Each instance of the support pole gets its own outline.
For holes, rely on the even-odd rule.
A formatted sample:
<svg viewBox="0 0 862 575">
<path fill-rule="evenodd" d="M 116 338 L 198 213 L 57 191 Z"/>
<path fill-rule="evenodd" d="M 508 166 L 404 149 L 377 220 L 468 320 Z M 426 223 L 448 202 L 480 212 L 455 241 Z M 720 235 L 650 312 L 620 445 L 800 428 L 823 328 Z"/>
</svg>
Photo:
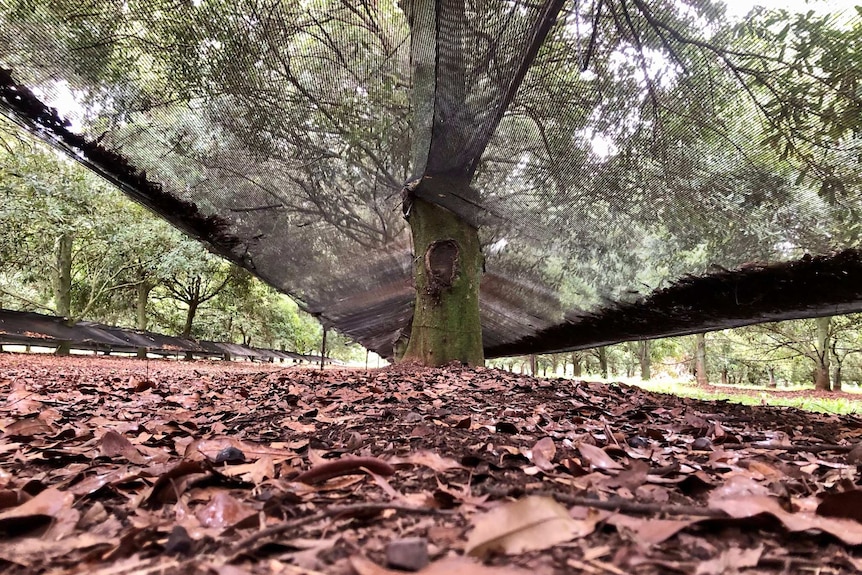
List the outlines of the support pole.
<svg viewBox="0 0 862 575">
<path fill-rule="evenodd" d="M 328 330 L 323 326 L 323 331 L 321 348 L 321 352 L 320 369 L 322 370 L 324 369 L 324 365 L 326 354 L 326 348 L 327 334 Z"/>
</svg>

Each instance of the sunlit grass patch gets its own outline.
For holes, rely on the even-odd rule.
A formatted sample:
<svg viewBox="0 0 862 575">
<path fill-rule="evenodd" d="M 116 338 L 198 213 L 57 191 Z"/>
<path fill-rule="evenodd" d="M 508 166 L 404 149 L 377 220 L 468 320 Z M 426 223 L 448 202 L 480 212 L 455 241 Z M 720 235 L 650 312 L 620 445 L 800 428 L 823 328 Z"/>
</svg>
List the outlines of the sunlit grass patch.
<svg viewBox="0 0 862 575">
<path fill-rule="evenodd" d="M 856 385 L 842 391 L 858 395 L 859 399 L 846 397 L 842 395 L 832 398 L 814 395 L 813 386 L 768 388 L 763 386 L 751 386 L 711 385 L 707 387 L 697 386 L 691 379 L 681 378 L 668 378 L 643 381 L 638 378 L 616 378 L 619 382 L 636 386 L 652 392 L 669 394 L 706 401 L 715 401 L 724 400 L 746 405 L 761 405 L 793 407 L 814 412 L 841 414 L 853 414 L 862 413 L 862 394 Z M 781 391 L 812 392 L 812 397 L 797 394 L 783 396 Z"/>
</svg>

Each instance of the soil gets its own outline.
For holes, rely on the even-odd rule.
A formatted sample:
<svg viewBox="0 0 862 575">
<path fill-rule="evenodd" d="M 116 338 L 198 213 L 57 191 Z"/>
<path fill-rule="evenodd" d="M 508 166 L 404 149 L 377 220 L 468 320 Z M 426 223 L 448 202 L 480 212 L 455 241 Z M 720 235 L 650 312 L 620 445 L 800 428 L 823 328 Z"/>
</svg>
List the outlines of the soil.
<svg viewBox="0 0 862 575">
<path fill-rule="evenodd" d="M 265 364 L 0 354 L 0 571 L 7 573 L 154 574 L 158 573 L 263 574 L 512 573 L 595 574 L 854 573 L 862 569 L 862 495 L 859 472 L 861 427 L 859 418 L 684 399 L 622 385 L 532 378 L 487 368 L 398 366 L 377 370 L 286 368 Z"/>
</svg>

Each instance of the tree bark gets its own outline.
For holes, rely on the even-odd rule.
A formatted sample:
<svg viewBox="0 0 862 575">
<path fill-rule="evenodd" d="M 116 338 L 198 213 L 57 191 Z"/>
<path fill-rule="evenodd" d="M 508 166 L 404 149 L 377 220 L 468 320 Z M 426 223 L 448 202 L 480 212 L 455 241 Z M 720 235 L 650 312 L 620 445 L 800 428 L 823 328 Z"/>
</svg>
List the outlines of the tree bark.
<svg viewBox="0 0 862 575">
<path fill-rule="evenodd" d="M 650 355 L 651 349 L 651 344 L 649 340 L 642 340 L 638 342 L 638 357 L 640 365 L 640 373 L 642 381 L 647 381 L 651 379 L 651 359 Z"/>
<path fill-rule="evenodd" d="M 184 327 L 180 337 L 185 338 L 190 338 L 194 319 L 195 318 L 199 303 L 196 299 L 189 303 Z M 194 356 L 193 352 L 189 351 L 184 354 L 184 359 L 187 361 L 194 361 Z"/>
<path fill-rule="evenodd" d="M 815 319 L 816 331 L 816 353 L 814 375 L 814 384 L 816 390 L 827 391 L 831 391 L 830 376 L 830 337 L 831 317 L 821 317 Z"/>
<path fill-rule="evenodd" d="M 53 282 L 54 286 L 54 296 L 57 315 L 62 317 L 71 318 L 71 287 L 72 265 L 73 233 L 64 232 L 57 239 L 55 243 L 55 266 Z"/>
<path fill-rule="evenodd" d="M 842 368 L 840 364 L 835 367 L 833 371 L 832 391 L 841 391 L 842 387 Z"/>
<path fill-rule="evenodd" d="M 57 315 L 71 321 L 71 295 L 73 234 L 65 231 L 55 241 L 55 264 L 52 281 L 53 285 L 56 310 Z M 71 348 L 70 342 L 61 342 L 55 350 L 55 355 L 66 356 L 70 354 Z"/>
<path fill-rule="evenodd" d="M 470 225 L 448 210 L 413 196 L 405 207 L 413 238 L 414 258 L 414 278 L 416 297 L 409 341 L 403 357 L 403 361 L 415 361 L 430 366 L 438 366 L 455 360 L 471 365 L 482 365 L 484 361 L 479 306 L 479 286 L 484 265 L 476 228 Z"/>
<path fill-rule="evenodd" d="M 695 365 L 695 378 L 698 385 L 708 385 L 707 363 L 705 333 L 696 334 Z"/>
<path fill-rule="evenodd" d="M 608 366 L 607 349 L 604 345 L 598 349 L 599 362 L 601 377 L 608 380 Z"/>
<path fill-rule="evenodd" d="M 149 282 L 142 280 L 136 287 L 136 328 L 142 331 L 146 331 L 148 327 L 148 320 L 147 307 L 149 295 L 154 286 Z M 137 357 L 143 359 L 147 357 L 148 350 L 144 347 L 137 348 Z"/>
<path fill-rule="evenodd" d="M 323 371 L 325 367 L 325 360 L 327 348 L 327 334 L 328 330 L 324 327 L 322 331 L 321 351 L 320 368 Z"/>
<path fill-rule="evenodd" d="M 193 323 L 199 305 L 197 301 L 192 301 L 187 304 L 188 306 L 184 327 L 180 337 L 189 338 L 191 334 Z"/>
<path fill-rule="evenodd" d="M 574 352 L 571 354 L 572 366 L 572 377 L 581 377 L 582 373 L 581 357 L 578 352 Z"/>
</svg>

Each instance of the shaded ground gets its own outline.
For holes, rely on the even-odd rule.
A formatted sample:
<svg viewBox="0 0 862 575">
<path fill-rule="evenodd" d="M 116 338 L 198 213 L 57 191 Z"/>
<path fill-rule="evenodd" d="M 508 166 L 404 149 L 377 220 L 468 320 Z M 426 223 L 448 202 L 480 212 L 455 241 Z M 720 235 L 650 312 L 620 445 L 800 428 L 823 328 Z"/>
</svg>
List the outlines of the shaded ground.
<svg viewBox="0 0 862 575">
<path fill-rule="evenodd" d="M 633 387 L 530 378 L 495 370 L 452 367 L 429 371 L 400 367 L 375 371 L 280 369 L 268 365 L 127 360 L 85 357 L 62 358 L 1 354 L 0 369 L 0 570 L 10 573 L 210 573 L 230 575 L 249 573 L 384 573 L 387 562 L 432 573 L 853 573 L 862 568 L 862 492 L 858 491 L 860 453 L 851 449 L 862 435 L 858 417 L 815 415 L 791 409 L 750 407 L 652 394 Z"/>
</svg>

